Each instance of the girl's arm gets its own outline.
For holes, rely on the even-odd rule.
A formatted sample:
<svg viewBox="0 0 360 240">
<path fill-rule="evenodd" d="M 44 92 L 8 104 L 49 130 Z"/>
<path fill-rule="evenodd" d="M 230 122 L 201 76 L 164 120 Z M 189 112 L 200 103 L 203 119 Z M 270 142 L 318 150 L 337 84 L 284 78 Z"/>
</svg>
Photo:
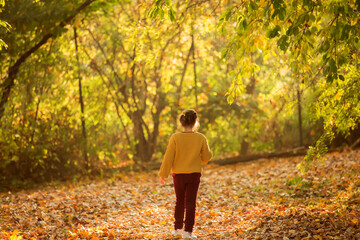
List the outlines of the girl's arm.
<svg viewBox="0 0 360 240">
<path fill-rule="evenodd" d="M 208 163 L 211 160 L 212 156 L 213 156 L 208 144 L 206 137 L 205 139 L 202 146 L 201 153 L 201 163 L 204 164 Z"/>
<path fill-rule="evenodd" d="M 167 178 L 169 174 L 173 164 L 173 162 L 175 158 L 175 149 L 176 149 L 174 137 L 172 136 L 169 141 L 166 152 L 165 153 L 163 161 L 159 171 L 158 176 L 165 178 Z"/>
</svg>

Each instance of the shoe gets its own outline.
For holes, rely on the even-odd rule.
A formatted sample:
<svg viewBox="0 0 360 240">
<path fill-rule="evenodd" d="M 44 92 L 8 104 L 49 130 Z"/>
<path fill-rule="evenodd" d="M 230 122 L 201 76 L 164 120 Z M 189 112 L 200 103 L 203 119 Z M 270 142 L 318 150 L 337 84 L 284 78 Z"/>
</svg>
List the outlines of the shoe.
<svg viewBox="0 0 360 240">
<path fill-rule="evenodd" d="M 176 229 L 178 230 L 173 230 L 171 233 L 172 236 L 176 238 L 182 238 L 182 230 L 180 229 Z"/>
<path fill-rule="evenodd" d="M 196 235 L 191 232 L 186 232 L 185 230 L 183 237 L 186 239 L 196 239 L 197 238 Z"/>
</svg>

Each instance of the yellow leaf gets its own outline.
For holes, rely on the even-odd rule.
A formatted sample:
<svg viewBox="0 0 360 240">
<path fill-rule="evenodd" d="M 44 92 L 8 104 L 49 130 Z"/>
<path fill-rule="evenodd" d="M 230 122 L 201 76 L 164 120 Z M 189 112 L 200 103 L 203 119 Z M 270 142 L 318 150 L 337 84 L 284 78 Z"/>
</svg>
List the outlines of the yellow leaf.
<svg viewBox="0 0 360 240">
<path fill-rule="evenodd" d="M 254 229 L 256 227 L 253 226 L 248 228 L 247 227 L 246 231 L 250 231 Z"/>
<path fill-rule="evenodd" d="M 337 99 L 341 98 L 340 97 L 340 93 L 337 93 L 334 98 Z"/>
<path fill-rule="evenodd" d="M 212 210 L 209 212 L 210 216 L 216 216 L 218 214 L 213 210 Z"/>
<path fill-rule="evenodd" d="M 143 212 L 147 215 L 151 215 L 152 213 L 153 212 L 149 209 L 147 209 Z"/>
</svg>

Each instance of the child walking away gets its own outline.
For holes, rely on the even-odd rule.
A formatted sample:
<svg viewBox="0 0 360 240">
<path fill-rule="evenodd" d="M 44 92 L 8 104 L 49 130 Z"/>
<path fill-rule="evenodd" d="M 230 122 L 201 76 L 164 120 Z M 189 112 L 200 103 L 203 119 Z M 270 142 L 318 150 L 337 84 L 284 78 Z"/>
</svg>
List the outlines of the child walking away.
<svg viewBox="0 0 360 240">
<path fill-rule="evenodd" d="M 164 179 L 168 177 L 171 170 L 172 172 L 173 180 L 176 197 L 174 230 L 172 234 L 176 237 L 181 236 L 183 227 L 185 222 L 185 227 L 184 238 L 197 238 L 193 233 L 193 228 L 195 221 L 196 200 L 199 187 L 202 167 L 202 165 L 207 163 L 211 159 L 212 155 L 206 137 L 202 134 L 195 131 L 199 125 L 197 114 L 193 109 L 186 110 L 180 115 L 179 120 L 183 128 L 183 131 L 172 135 L 169 141 L 159 173 L 161 183 L 164 184 Z"/>
</svg>

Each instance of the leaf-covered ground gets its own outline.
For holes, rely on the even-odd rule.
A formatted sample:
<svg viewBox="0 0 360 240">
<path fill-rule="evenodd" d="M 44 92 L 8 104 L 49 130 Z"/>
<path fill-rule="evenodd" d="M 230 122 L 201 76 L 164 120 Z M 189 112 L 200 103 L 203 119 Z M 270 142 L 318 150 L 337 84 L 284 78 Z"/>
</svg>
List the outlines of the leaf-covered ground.
<svg viewBox="0 0 360 240">
<path fill-rule="evenodd" d="M 360 151 L 329 154 L 324 162 L 304 176 L 298 177 L 297 164 L 301 161 L 301 157 L 293 158 L 264 160 L 221 167 L 214 165 L 207 165 L 203 174 L 198 201 L 196 223 L 194 233 L 201 239 L 360 239 Z M 160 185 L 155 171 L 150 173 L 120 175 L 112 179 L 88 184 L 72 185 L 64 185 L 14 193 L 0 193 L 0 239 L 76 239 L 168 239 L 173 225 L 173 211 L 175 198 L 171 179 L 168 179 L 165 185 Z"/>
</svg>

